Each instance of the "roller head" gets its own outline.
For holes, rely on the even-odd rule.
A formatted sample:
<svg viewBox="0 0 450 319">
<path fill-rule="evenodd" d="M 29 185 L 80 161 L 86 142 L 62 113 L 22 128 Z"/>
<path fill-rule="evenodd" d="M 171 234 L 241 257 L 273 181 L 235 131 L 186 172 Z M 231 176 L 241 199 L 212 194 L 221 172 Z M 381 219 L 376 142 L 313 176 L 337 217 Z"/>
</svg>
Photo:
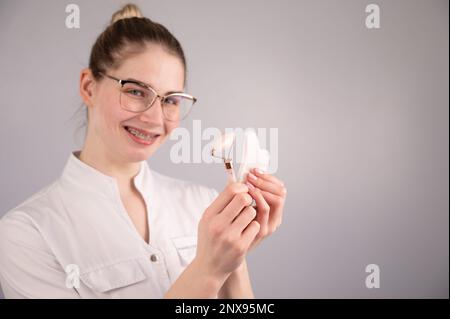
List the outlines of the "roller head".
<svg viewBox="0 0 450 319">
<path fill-rule="evenodd" d="M 228 159 L 229 154 L 232 146 L 234 142 L 235 136 L 234 132 L 229 132 L 231 133 L 226 133 L 222 134 L 217 138 L 215 140 L 213 144 L 211 152 L 212 156 L 224 159 Z"/>
<path fill-rule="evenodd" d="M 238 181 L 243 182 L 247 174 L 250 170 L 254 168 L 258 168 L 264 171 L 267 171 L 269 165 L 270 159 L 270 155 L 268 151 L 260 147 L 258 138 L 254 130 L 249 129 L 244 132 L 244 136 L 243 147 L 238 176 Z"/>
</svg>

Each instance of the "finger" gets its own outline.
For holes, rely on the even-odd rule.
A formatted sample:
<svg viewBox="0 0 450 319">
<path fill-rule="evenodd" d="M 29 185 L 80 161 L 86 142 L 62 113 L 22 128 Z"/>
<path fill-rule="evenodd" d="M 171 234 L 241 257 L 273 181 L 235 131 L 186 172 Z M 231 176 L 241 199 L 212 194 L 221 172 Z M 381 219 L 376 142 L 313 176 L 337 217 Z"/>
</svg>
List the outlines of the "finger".
<svg viewBox="0 0 450 319">
<path fill-rule="evenodd" d="M 269 230 L 272 229 L 272 230 L 277 228 L 281 223 L 282 219 L 283 209 L 285 199 L 268 192 L 262 191 L 261 192 L 262 194 L 271 207 L 270 213 L 269 216 L 268 226 Z"/>
<path fill-rule="evenodd" d="M 280 196 L 284 196 L 284 195 L 286 191 L 285 187 L 259 177 L 250 172 L 249 172 L 247 176 L 247 181 L 254 185 L 256 187 L 264 191 L 270 192 L 276 195 Z"/>
<path fill-rule="evenodd" d="M 273 193 L 261 190 L 261 193 L 268 204 L 271 206 L 277 207 L 284 203 L 285 199 L 284 197 L 273 194 Z"/>
<path fill-rule="evenodd" d="M 239 193 L 234 196 L 234 197 L 230 203 L 223 210 L 220 215 L 219 215 L 221 219 L 221 223 L 228 225 L 232 223 L 234 219 L 238 216 L 241 211 L 248 206 L 251 205 L 252 199 L 252 197 L 247 193 Z"/>
<path fill-rule="evenodd" d="M 244 230 L 249 224 L 256 216 L 256 209 L 250 206 L 247 206 L 241 211 L 233 222 L 230 230 L 231 232 L 240 236 Z"/>
<path fill-rule="evenodd" d="M 236 194 L 240 193 L 244 193 L 248 192 L 248 188 L 245 184 L 241 183 L 229 183 L 226 187 L 216 198 L 209 206 L 205 213 L 207 215 L 213 215 L 218 214 L 224 210 L 227 205 L 231 202 Z"/>
<path fill-rule="evenodd" d="M 284 183 L 276 177 L 261 170 L 256 168 L 255 168 L 250 171 L 257 177 L 271 182 L 277 184 L 281 186 L 284 186 Z"/>
<path fill-rule="evenodd" d="M 264 233 L 267 230 L 269 217 L 270 207 L 269 205 L 264 198 L 260 190 L 254 187 L 252 184 L 248 183 L 247 185 L 249 189 L 249 193 L 251 197 L 255 199 L 256 205 L 257 215 L 256 219 L 260 224 L 260 232 Z"/>
<path fill-rule="evenodd" d="M 243 240 L 244 244 L 247 248 L 250 247 L 251 243 L 252 243 L 259 232 L 260 230 L 260 224 L 255 220 L 254 220 L 250 222 L 250 223 L 242 233 L 241 239 Z"/>
</svg>

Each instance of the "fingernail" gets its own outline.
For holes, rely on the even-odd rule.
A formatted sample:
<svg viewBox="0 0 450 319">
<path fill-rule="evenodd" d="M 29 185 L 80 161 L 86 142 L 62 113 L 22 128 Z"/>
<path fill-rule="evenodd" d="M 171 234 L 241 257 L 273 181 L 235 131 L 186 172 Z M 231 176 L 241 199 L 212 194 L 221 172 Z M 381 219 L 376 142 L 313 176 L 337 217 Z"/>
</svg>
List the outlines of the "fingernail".
<svg viewBox="0 0 450 319">
<path fill-rule="evenodd" d="M 264 174 L 266 173 L 262 170 L 258 168 L 256 168 L 255 171 L 260 174 Z"/>
<path fill-rule="evenodd" d="M 248 175 L 248 176 L 251 180 L 256 181 L 257 179 L 257 177 L 253 174 L 249 172 Z"/>
<path fill-rule="evenodd" d="M 246 185 L 247 185 L 249 189 L 253 190 L 255 188 L 251 183 L 247 182 L 246 181 Z"/>
</svg>

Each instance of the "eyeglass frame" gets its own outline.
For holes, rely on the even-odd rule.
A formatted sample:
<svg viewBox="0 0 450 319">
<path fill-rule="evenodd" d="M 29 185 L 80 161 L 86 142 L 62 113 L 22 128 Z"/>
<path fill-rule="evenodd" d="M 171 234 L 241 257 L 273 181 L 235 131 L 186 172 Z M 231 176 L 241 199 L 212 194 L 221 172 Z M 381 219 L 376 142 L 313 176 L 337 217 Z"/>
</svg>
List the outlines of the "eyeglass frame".
<svg viewBox="0 0 450 319">
<path fill-rule="evenodd" d="M 128 83 L 132 83 L 140 86 L 144 88 L 148 89 L 154 93 L 155 97 L 153 101 L 142 111 L 134 111 L 126 109 L 122 106 L 122 103 L 119 103 L 124 110 L 135 113 L 141 113 L 146 111 L 152 107 L 155 102 L 159 97 L 162 104 L 166 98 L 173 95 L 182 96 L 191 99 L 193 103 L 191 107 L 197 102 L 197 98 L 191 95 L 187 94 L 183 92 L 171 92 L 168 94 L 163 96 L 159 95 L 157 91 L 147 84 L 136 80 L 126 80 L 117 78 L 102 72 L 99 72 L 99 74 L 113 80 L 118 82 L 121 85 L 122 89 L 124 85 Z M 183 120 L 190 114 L 190 109 L 185 116 L 178 120 Z M 163 111 L 165 119 L 171 121 L 176 121 L 167 119 Z"/>
</svg>

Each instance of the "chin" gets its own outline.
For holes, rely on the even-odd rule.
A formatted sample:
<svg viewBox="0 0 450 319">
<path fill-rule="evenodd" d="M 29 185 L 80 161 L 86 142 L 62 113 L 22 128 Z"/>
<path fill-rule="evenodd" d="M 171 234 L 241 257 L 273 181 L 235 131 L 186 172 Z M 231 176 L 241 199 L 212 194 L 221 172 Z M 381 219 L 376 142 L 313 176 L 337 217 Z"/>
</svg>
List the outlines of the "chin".
<svg viewBox="0 0 450 319">
<path fill-rule="evenodd" d="M 126 155 L 126 158 L 131 162 L 138 162 L 146 160 L 149 158 L 156 152 L 160 145 L 159 141 L 154 144 L 140 149 L 138 148 L 133 148 L 129 149 Z"/>
</svg>

